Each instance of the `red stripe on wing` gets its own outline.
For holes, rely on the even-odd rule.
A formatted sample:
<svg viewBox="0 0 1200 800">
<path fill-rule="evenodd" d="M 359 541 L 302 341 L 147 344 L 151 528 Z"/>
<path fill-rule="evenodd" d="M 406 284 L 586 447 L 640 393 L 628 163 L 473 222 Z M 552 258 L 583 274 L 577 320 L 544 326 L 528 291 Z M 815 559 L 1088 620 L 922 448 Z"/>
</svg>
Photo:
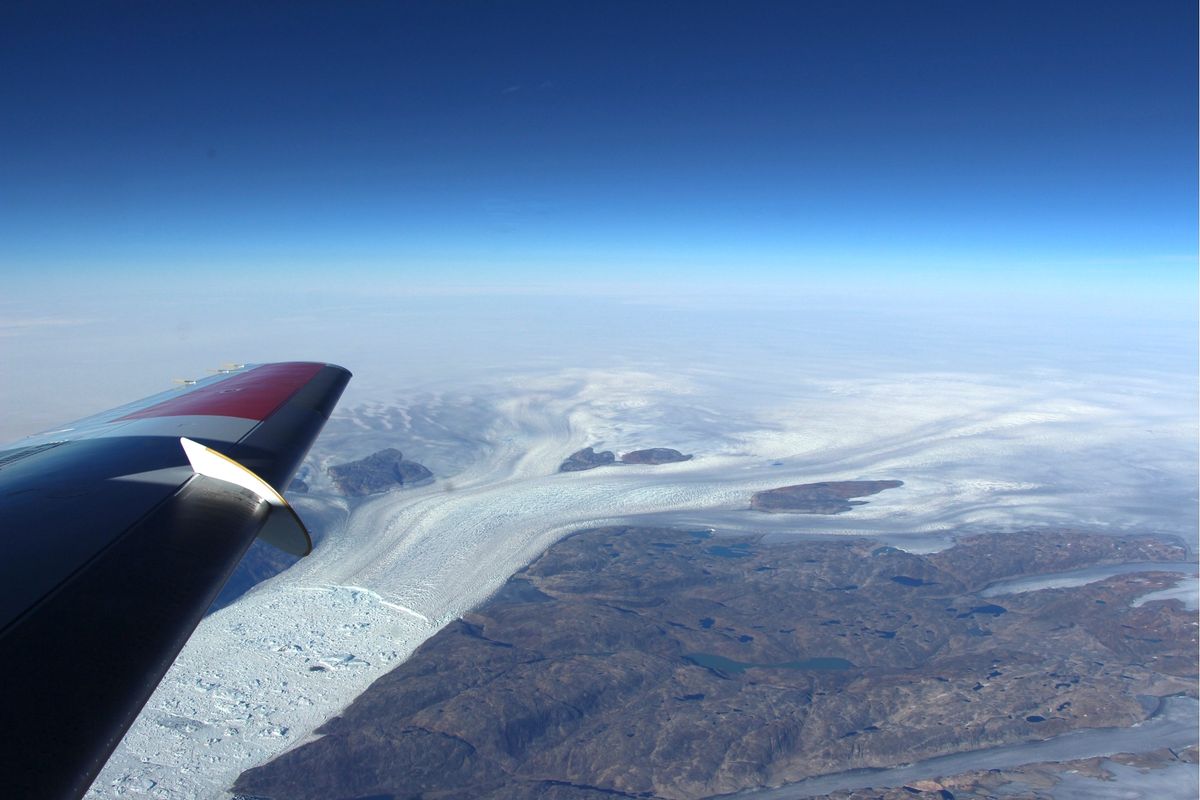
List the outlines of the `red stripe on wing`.
<svg viewBox="0 0 1200 800">
<path fill-rule="evenodd" d="M 261 421 L 267 418 L 321 370 L 326 365 L 319 363 L 292 362 L 263 365 L 219 382 L 126 415 L 115 421 L 154 417 L 203 415 L 235 417 Z"/>
</svg>

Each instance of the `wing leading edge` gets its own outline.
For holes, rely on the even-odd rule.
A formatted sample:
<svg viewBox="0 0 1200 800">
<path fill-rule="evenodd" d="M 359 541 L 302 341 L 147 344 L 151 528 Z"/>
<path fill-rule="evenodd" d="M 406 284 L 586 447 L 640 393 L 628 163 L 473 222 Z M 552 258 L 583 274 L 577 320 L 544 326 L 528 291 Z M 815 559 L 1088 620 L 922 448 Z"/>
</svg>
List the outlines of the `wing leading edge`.
<svg viewBox="0 0 1200 800">
<path fill-rule="evenodd" d="M 0 454 L 0 532 L 6 549 L 0 564 L 0 681 L 4 694 L 0 719 L 7 743 L 0 750 L 0 773 L 9 793 L 19 797 L 74 798 L 85 792 L 255 537 L 261 535 L 295 553 L 308 551 L 308 533 L 277 490 L 286 486 L 319 433 L 351 376 L 346 370 L 326 363 L 264 364 L 206 380 L 187 391 L 154 398 L 30 440 Z"/>
</svg>

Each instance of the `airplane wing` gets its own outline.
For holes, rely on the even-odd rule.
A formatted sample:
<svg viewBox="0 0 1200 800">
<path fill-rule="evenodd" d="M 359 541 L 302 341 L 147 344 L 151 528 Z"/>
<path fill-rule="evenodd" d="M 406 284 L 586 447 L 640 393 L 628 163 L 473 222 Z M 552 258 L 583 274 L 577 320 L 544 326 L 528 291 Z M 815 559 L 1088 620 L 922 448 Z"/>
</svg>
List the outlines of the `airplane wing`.
<svg viewBox="0 0 1200 800">
<path fill-rule="evenodd" d="M 319 433 L 351 376 L 335 365 L 296 362 L 246 366 L 16 443 L 0 453 L 0 620 L 0 784 L 6 797 L 77 798 L 87 790 L 256 535 L 301 556 L 312 548 L 307 531 L 281 494 Z"/>
</svg>

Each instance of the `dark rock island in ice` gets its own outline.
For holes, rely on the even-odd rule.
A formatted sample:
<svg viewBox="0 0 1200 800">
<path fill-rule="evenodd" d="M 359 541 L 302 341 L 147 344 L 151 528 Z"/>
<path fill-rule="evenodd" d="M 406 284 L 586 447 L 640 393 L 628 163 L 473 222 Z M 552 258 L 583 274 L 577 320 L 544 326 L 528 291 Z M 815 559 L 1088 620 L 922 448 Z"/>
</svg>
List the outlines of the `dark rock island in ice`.
<svg viewBox="0 0 1200 800">
<path fill-rule="evenodd" d="M 559 467 L 559 472 L 583 471 L 606 465 L 615 463 L 615 454 L 611 451 L 596 452 L 593 447 L 586 447 L 570 455 Z"/>
<path fill-rule="evenodd" d="M 679 462 L 690 460 L 693 456 L 689 454 L 684 454 L 675 449 L 658 447 L 628 452 L 621 456 L 621 462 L 628 464 L 642 464 L 655 465 Z"/>
<path fill-rule="evenodd" d="M 656 465 L 690 460 L 693 456 L 674 449 L 660 447 L 631 451 L 623 454 L 618 462 L 613 451 L 604 451 L 596 452 L 593 447 L 587 447 L 572 454 L 560 465 L 559 472 L 583 471 L 602 466 L 617 464 L 633 464 Z"/>
<path fill-rule="evenodd" d="M 896 480 L 854 481 L 824 482 L 786 486 L 759 492 L 752 496 L 751 508 L 769 513 L 782 512 L 831 515 L 841 513 L 865 502 L 850 499 L 876 494 L 882 491 L 900 487 L 903 482 Z"/>
<path fill-rule="evenodd" d="M 328 472 L 334 483 L 342 494 L 349 497 L 360 497 L 387 491 L 398 486 L 410 486 L 431 479 L 433 474 L 421 464 L 404 459 L 401 450 L 389 447 L 357 461 L 329 467 Z"/>
</svg>

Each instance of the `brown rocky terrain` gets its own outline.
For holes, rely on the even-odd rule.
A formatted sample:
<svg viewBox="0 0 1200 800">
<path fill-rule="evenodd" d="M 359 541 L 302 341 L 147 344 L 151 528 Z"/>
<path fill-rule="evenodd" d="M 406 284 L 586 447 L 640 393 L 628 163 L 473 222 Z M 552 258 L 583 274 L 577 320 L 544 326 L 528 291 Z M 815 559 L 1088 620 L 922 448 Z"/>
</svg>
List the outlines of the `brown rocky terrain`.
<svg viewBox="0 0 1200 800">
<path fill-rule="evenodd" d="M 390 490 L 399 486 L 408 486 L 426 481 L 433 477 L 431 472 L 419 463 L 404 459 L 402 452 L 394 448 L 387 448 L 357 461 L 329 467 L 328 471 L 335 485 L 342 494 L 349 497 L 361 497 Z"/>
<path fill-rule="evenodd" d="M 944 754 L 1045 737 L 1079 728 L 1132 725 L 1148 715 L 1138 695 L 1196 694 L 1197 652 L 1196 615 L 1174 600 L 1130 607 L 1134 598 L 1175 583 L 1178 573 L 1126 573 L 1080 587 L 981 598 L 980 590 L 1001 579 L 1109 563 L 1184 560 L 1185 548 L 1156 538 L 1045 530 L 967 537 L 943 552 L 920 556 L 852 537 L 768 544 L 756 537 L 720 537 L 671 529 L 608 528 L 579 533 L 553 546 L 482 607 L 428 639 L 409 660 L 377 681 L 339 716 L 319 728 L 320 737 L 238 778 L 234 790 L 246 796 L 274 798 L 524 798 L 701 797 L 863 767 L 883 767 Z"/>
<path fill-rule="evenodd" d="M 756 510 L 773 513 L 784 512 L 814 514 L 839 514 L 865 502 L 851 499 L 873 495 L 885 490 L 901 487 L 902 481 L 895 480 L 878 481 L 858 481 L 824 482 L 786 486 L 755 493 L 751 499 L 751 507 Z"/>
</svg>

